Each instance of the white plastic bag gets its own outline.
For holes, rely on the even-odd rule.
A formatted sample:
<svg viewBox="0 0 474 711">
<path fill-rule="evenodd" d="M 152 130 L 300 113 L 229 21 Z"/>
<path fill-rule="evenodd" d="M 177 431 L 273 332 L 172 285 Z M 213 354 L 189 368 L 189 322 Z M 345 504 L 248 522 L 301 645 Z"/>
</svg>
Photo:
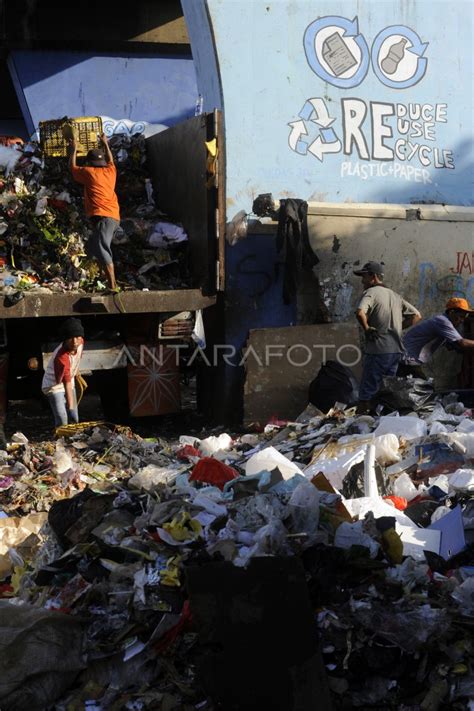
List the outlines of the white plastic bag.
<svg viewBox="0 0 474 711">
<path fill-rule="evenodd" d="M 344 522 L 337 528 L 334 541 L 334 545 L 339 548 L 350 549 L 353 545 L 362 546 L 368 548 L 370 553 L 370 558 L 375 558 L 379 549 L 379 544 L 363 531 L 363 521 L 359 521 L 353 524 L 346 522 Z"/>
<path fill-rule="evenodd" d="M 193 341 L 197 344 L 199 348 L 204 349 L 206 346 L 206 339 L 204 325 L 203 321 L 202 310 L 197 310 L 195 313 L 195 320 L 194 329 L 191 335 Z"/>
<path fill-rule="evenodd" d="M 272 471 L 273 469 L 278 468 L 284 479 L 290 479 L 296 474 L 303 474 L 300 468 L 277 450 L 273 447 L 268 447 L 251 456 L 248 460 L 245 467 L 246 475 L 258 474 L 263 471 Z"/>
<path fill-rule="evenodd" d="M 287 508 L 287 514 L 291 517 L 293 533 L 306 533 L 309 535 L 315 534 L 318 528 L 320 511 L 319 508 L 321 493 L 309 482 L 305 480 L 296 487 L 289 500 Z"/>
<path fill-rule="evenodd" d="M 474 420 L 466 417 L 457 425 L 456 430 L 457 432 L 466 433 L 474 433 Z"/>
<path fill-rule="evenodd" d="M 230 450 L 232 443 L 232 439 L 227 433 L 223 433 L 217 437 L 215 436 L 210 436 L 203 440 L 199 444 L 199 448 L 204 456 L 211 456 L 219 451 L 226 450 Z"/>
<path fill-rule="evenodd" d="M 452 474 L 448 476 L 449 491 L 474 491 L 474 469 L 461 469 L 463 468 L 457 470 Z"/>
<path fill-rule="evenodd" d="M 395 481 L 393 487 L 393 494 L 398 497 L 406 498 L 408 502 L 409 501 L 415 498 L 419 493 L 416 487 L 413 483 L 409 475 L 404 471 Z"/>
<path fill-rule="evenodd" d="M 399 441 L 397 435 L 390 433 L 389 433 L 374 438 L 375 452 L 375 459 L 383 466 L 388 466 L 401 460 L 401 456 L 399 453 Z"/>
<path fill-rule="evenodd" d="M 415 439 L 421 437 L 426 436 L 427 432 L 427 425 L 425 421 L 417 417 L 411 416 L 381 416 L 379 424 L 374 432 L 374 436 L 378 436 L 391 433 L 399 437 L 403 437 L 407 440 Z"/>
<path fill-rule="evenodd" d="M 135 488 L 148 490 L 161 483 L 167 484 L 177 475 L 177 471 L 166 467 L 160 467 L 150 464 L 136 472 L 129 481 L 129 485 Z"/>
</svg>

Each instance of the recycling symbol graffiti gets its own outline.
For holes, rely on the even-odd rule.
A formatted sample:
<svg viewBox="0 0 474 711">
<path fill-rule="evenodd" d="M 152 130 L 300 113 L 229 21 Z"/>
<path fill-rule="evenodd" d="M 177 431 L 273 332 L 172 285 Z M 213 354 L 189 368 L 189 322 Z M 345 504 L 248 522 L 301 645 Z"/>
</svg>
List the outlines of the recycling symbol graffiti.
<svg viewBox="0 0 474 711">
<path fill-rule="evenodd" d="M 382 83 L 391 88 L 404 89 L 412 86 L 420 81 L 426 72 L 428 61 L 423 55 L 429 43 L 423 43 L 416 32 L 406 26 L 392 26 L 386 28 L 379 33 L 375 39 L 372 48 L 372 64 L 375 74 Z"/>
<path fill-rule="evenodd" d="M 358 16 L 351 20 L 337 16 L 326 16 L 311 23 L 306 29 L 303 40 L 305 54 L 310 68 L 324 81 L 338 88 L 347 89 L 357 86 L 365 79 L 371 62 L 376 77 L 386 86 L 397 89 L 405 89 L 418 83 L 426 73 L 428 61 L 423 55 L 428 45 L 422 41 L 418 34 L 410 28 L 402 25 L 396 25 L 385 28 L 377 35 L 370 50 L 364 37 L 359 31 Z"/>
<path fill-rule="evenodd" d="M 319 77 L 337 87 L 342 88 L 351 88 L 360 84 L 366 76 L 369 66 L 369 49 L 364 38 L 359 32 L 357 16 L 352 21 L 336 15 L 320 18 L 309 25 L 305 31 L 303 43 L 307 60 L 311 68 Z"/>
<path fill-rule="evenodd" d="M 289 139 L 289 145 L 292 150 L 302 155 L 307 155 L 308 152 L 322 162 L 326 153 L 338 153 L 341 149 L 341 142 L 331 125 L 336 118 L 330 117 L 325 103 L 322 98 L 313 98 L 307 100 L 299 114 L 299 119 L 288 124 L 291 128 Z M 309 138 L 309 130 L 308 122 L 310 122 L 318 128 L 318 134 L 314 140 Z"/>
</svg>

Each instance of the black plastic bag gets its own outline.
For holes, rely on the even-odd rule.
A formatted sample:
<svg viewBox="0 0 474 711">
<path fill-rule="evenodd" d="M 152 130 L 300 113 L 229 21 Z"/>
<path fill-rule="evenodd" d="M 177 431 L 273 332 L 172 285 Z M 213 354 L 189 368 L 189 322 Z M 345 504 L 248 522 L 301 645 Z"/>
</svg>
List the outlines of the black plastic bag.
<svg viewBox="0 0 474 711">
<path fill-rule="evenodd" d="M 387 376 L 383 378 L 383 384 L 377 395 L 377 401 L 381 402 L 394 410 L 411 410 L 416 411 L 422 408 L 425 404 L 434 399 L 434 391 L 433 384 L 429 381 L 418 378 L 408 378 L 393 376 Z"/>
<path fill-rule="evenodd" d="M 350 368 L 339 363 L 333 360 L 330 360 L 322 365 L 316 377 L 311 383 L 309 387 L 309 402 L 326 414 L 338 401 L 347 405 L 355 404 L 358 400 L 358 382 Z"/>
</svg>

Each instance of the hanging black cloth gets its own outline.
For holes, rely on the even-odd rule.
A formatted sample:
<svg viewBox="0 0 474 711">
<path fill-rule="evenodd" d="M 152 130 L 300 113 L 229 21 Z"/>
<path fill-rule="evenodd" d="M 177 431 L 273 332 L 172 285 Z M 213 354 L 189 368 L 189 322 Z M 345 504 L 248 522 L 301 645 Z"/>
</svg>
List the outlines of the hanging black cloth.
<svg viewBox="0 0 474 711">
<path fill-rule="evenodd" d="M 320 261 L 310 246 L 307 223 L 307 216 L 308 206 L 306 201 L 289 198 L 281 201 L 278 217 L 278 225 L 276 246 L 278 252 L 284 251 L 284 260 L 283 299 L 285 304 L 289 304 L 294 300 L 297 290 L 298 277 L 302 268 L 310 269 Z"/>
</svg>

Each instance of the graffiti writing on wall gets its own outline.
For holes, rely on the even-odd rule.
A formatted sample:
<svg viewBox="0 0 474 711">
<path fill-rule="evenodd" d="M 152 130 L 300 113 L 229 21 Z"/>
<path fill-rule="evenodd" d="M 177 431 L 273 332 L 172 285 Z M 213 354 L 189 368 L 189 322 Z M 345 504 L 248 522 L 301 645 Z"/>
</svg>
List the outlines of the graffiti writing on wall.
<svg viewBox="0 0 474 711">
<path fill-rule="evenodd" d="M 437 133 L 448 121 L 448 108 L 446 103 L 414 103 L 375 101 L 368 101 L 350 95 L 341 99 L 339 105 L 330 110 L 326 98 L 316 97 L 307 99 L 298 114 L 298 118 L 290 122 L 289 147 L 299 155 L 313 157 L 322 162 L 331 154 L 356 157 L 357 162 L 345 161 L 341 163 L 341 177 L 357 176 L 366 179 L 370 177 L 390 177 L 426 183 L 432 182 L 427 169 L 455 169 L 453 151 L 437 144 Z M 375 38 L 370 49 L 364 36 L 359 33 L 358 18 L 352 19 L 331 16 L 320 18 L 307 27 L 304 37 L 304 49 L 309 66 L 324 81 L 340 89 L 350 89 L 362 83 L 371 68 L 382 84 L 392 89 L 404 89 L 414 86 L 424 78 L 428 67 L 428 59 L 423 56 L 428 46 L 412 28 L 400 25 L 384 28 Z M 382 163 L 392 163 L 391 169 L 382 167 Z"/>
<path fill-rule="evenodd" d="M 467 273 L 465 274 L 474 274 L 474 251 L 470 253 L 468 252 L 456 252 L 456 267 L 451 269 L 456 273 L 459 274 Z"/>
<path fill-rule="evenodd" d="M 432 263 L 428 262 L 424 262 L 419 265 L 419 287 L 418 304 L 420 307 L 452 296 L 457 297 L 465 298 L 471 303 L 474 299 L 474 276 L 465 276 L 461 273 L 446 273 L 440 270 Z"/>
</svg>

